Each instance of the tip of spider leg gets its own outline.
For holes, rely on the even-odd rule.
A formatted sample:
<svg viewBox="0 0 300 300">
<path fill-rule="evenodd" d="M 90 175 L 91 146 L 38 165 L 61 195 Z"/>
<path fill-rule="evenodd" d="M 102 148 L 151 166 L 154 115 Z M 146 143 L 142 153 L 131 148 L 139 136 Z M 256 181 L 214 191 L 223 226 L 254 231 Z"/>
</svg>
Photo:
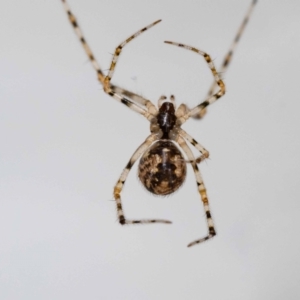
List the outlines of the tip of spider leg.
<svg viewBox="0 0 300 300">
<path fill-rule="evenodd" d="M 155 25 L 163 20 L 161 19 L 160 19 L 156 21 L 152 24 Z"/>
<path fill-rule="evenodd" d="M 152 223 L 161 223 L 168 224 L 172 224 L 172 221 L 166 220 L 152 220 L 151 224 Z"/>
<path fill-rule="evenodd" d="M 193 246 L 199 243 L 200 242 L 192 242 L 187 245 L 188 248 Z"/>
</svg>

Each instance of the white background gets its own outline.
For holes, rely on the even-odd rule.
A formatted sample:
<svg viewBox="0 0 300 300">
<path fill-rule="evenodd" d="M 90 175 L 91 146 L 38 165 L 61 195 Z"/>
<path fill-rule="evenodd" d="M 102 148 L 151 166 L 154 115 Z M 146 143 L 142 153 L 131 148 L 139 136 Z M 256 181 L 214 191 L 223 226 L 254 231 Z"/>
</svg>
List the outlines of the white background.
<svg viewBox="0 0 300 300">
<path fill-rule="evenodd" d="M 113 187 L 131 155 L 149 133 L 149 122 L 104 94 L 59 1 L 23 1 L 9 0 L 0 4 L 0 228 L 0 299 L 146 299 L 261 300 L 299 299 L 300 242 L 300 186 L 299 140 L 300 1 L 259 0 L 227 74 L 223 75 L 227 88 L 227 95 L 209 108 L 207 116 L 201 121 L 190 120 L 183 128 L 210 151 L 211 158 L 200 165 L 207 188 L 218 235 L 212 241 L 190 248 L 185 247 L 188 243 L 206 234 L 205 217 L 191 167 L 184 186 L 175 194 L 166 198 L 153 197 L 138 183 L 135 165 L 129 177 L 122 197 L 127 218 L 165 218 L 173 221 L 173 225 L 123 226 L 118 225 L 112 194 Z M 132 33 L 161 17 L 164 21 L 127 46 L 121 56 L 113 82 L 143 95 L 156 103 L 161 94 L 175 94 L 178 103 L 185 102 L 191 107 L 202 101 L 213 79 L 203 59 L 191 52 L 163 44 L 163 40 L 172 40 L 192 45 L 208 52 L 219 66 L 251 1 L 200 0 L 196 1 L 147 0 L 68 0 L 89 43 L 103 70 L 108 69 L 113 49 Z"/>
</svg>

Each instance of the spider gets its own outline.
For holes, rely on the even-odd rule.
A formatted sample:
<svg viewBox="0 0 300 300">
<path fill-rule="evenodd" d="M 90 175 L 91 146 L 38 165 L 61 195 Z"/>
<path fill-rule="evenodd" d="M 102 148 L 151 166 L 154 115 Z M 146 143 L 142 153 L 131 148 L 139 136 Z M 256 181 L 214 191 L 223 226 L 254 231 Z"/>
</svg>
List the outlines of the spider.
<svg viewBox="0 0 300 300">
<path fill-rule="evenodd" d="M 103 87 L 104 92 L 129 108 L 145 117 L 150 123 L 150 134 L 146 139 L 135 151 L 121 174 L 114 188 L 114 198 L 116 202 L 119 223 L 123 225 L 128 224 L 141 224 L 158 223 L 171 224 L 169 220 L 156 219 L 129 220 L 125 218 L 121 198 L 121 192 L 130 171 L 135 162 L 140 158 L 138 169 L 138 177 L 146 189 L 153 194 L 162 196 L 172 194 L 183 184 L 186 176 L 186 167 L 189 162 L 195 174 L 198 190 L 205 210 L 208 232 L 206 236 L 189 243 L 188 247 L 195 245 L 210 239 L 215 236 L 216 232 L 210 210 L 206 189 L 197 165 L 209 157 L 209 152 L 185 131 L 180 127 L 190 118 L 202 118 L 205 114 L 207 107 L 222 97 L 225 93 L 225 84 L 219 75 L 209 54 L 190 46 L 166 40 L 165 43 L 189 50 L 203 56 L 214 78 L 214 82 L 209 90 L 207 99 L 191 109 L 182 103 L 176 110 L 175 98 L 172 94 L 168 100 L 164 95 L 159 98 L 157 107 L 149 100 L 141 96 L 112 84 L 111 82 L 118 59 L 124 47 L 139 35 L 162 21 L 158 20 L 138 31 L 116 47 L 108 73 L 104 75 L 84 37 L 78 24 L 66 1 L 62 0 L 65 9 L 72 25 L 89 59 L 97 73 L 97 77 Z M 252 0 L 251 4 L 221 67 L 221 73 L 226 70 L 232 58 L 234 51 L 243 32 L 257 0 Z M 199 157 L 195 157 L 187 143 L 188 142 L 200 152 Z M 183 156 L 182 152 L 186 155 L 187 159 Z M 216 86 L 218 89 L 215 93 Z"/>
</svg>

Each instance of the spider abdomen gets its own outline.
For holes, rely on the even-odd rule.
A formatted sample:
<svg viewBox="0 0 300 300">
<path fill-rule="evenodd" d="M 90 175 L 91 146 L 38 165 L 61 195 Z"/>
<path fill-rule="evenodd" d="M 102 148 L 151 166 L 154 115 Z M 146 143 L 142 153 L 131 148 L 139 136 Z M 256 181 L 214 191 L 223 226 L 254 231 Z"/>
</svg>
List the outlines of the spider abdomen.
<svg viewBox="0 0 300 300">
<path fill-rule="evenodd" d="M 139 178 L 147 190 L 156 195 L 167 195 L 173 193 L 181 186 L 185 179 L 186 175 L 186 163 L 180 151 L 172 141 L 166 140 L 161 140 L 154 143 L 143 155 L 140 160 L 138 174 Z"/>
</svg>

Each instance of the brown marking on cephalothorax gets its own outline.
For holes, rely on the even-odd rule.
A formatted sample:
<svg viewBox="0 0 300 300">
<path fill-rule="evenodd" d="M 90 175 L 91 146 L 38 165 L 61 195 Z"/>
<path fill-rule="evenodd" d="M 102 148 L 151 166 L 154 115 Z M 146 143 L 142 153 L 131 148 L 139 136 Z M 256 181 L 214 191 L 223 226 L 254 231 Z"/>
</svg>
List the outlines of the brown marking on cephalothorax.
<svg viewBox="0 0 300 300">
<path fill-rule="evenodd" d="M 186 175 L 186 163 L 180 151 L 172 141 L 164 140 L 160 140 L 155 143 L 145 152 L 140 160 L 138 174 L 140 180 L 147 190 L 156 195 L 167 195 L 173 193 L 181 186 L 185 179 Z"/>
<path fill-rule="evenodd" d="M 163 134 L 161 139 L 168 139 L 169 137 L 169 133 L 173 128 L 175 126 L 177 117 L 176 118 L 174 105 L 170 102 L 164 102 L 159 109 L 159 114 L 155 117 L 157 118 L 157 122 Z"/>
</svg>

